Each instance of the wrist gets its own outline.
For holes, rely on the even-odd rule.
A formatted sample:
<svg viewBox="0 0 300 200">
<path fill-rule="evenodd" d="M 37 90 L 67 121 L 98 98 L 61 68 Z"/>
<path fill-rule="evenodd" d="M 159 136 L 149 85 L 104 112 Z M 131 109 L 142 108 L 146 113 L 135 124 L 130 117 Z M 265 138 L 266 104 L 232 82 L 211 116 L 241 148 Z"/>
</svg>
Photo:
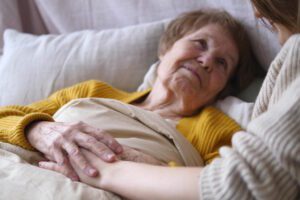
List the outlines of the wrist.
<svg viewBox="0 0 300 200">
<path fill-rule="evenodd" d="M 126 172 L 122 172 L 124 168 L 127 169 L 123 165 L 127 162 L 125 161 L 117 161 L 113 163 L 107 163 L 107 166 L 102 169 L 100 173 L 101 178 L 100 179 L 99 181 L 100 187 L 106 190 L 112 191 L 112 188 L 116 185 L 116 181 L 118 181 L 120 177 L 121 174 Z"/>
<path fill-rule="evenodd" d="M 34 133 L 39 133 L 41 130 L 40 126 L 46 123 L 50 123 L 49 122 L 41 121 L 35 121 L 33 122 L 32 122 L 26 126 L 25 131 L 24 129 L 25 136 L 28 142 L 29 142 L 33 147 L 36 142 L 37 138 L 36 139 L 36 134 Z"/>
</svg>

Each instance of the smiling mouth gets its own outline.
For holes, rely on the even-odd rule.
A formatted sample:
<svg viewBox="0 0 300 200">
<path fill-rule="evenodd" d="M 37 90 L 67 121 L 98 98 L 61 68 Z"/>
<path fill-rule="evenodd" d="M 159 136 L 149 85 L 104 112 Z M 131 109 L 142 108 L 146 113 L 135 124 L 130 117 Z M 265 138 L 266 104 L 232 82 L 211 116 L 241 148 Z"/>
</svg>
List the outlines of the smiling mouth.
<svg viewBox="0 0 300 200">
<path fill-rule="evenodd" d="M 183 68 L 191 72 L 199 81 L 201 84 L 201 78 L 199 74 L 198 75 L 197 71 L 190 67 L 189 66 L 183 65 Z"/>
</svg>

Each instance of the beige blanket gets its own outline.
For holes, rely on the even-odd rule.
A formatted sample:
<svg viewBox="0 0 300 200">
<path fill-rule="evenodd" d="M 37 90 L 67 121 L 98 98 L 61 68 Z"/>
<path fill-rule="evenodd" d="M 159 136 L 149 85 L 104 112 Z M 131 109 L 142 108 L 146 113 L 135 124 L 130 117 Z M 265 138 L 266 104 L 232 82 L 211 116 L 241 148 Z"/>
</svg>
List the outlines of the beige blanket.
<svg viewBox="0 0 300 200">
<path fill-rule="evenodd" d="M 58 173 L 36 167 L 36 162 L 42 159 L 41 155 L 35 152 L 25 150 L 19 147 L 0 142 L 0 186 L 1 190 L 0 195 L 0 199 L 7 200 L 67 200 L 71 199 L 73 200 L 77 199 L 92 200 L 119 200 L 121 198 L 111 193 L 91 187 L 85 184 L 77 182 L 73 182 L 69 179 Z"/>
<path fill-rule="evenodd" d="M 150 155 L 166 163 L 170 161 L 174 161 L 181 165 L 192 166 L 202 166 L 202 160 L 197 152 L 189 142 L 169 123 L 156 114 L 140 109 L 136 107 L 113 100 L 94 98 L 80 99 L 72 101 L 60 109 L 54 116 L 55 120 L 67 122 L 83 121 L 91 125 L 108 131 L 122 144 L 132 147 Z M 0 143 L 0 186 L 1 188 L 0 199 L 40 199 L 86 199 L 120 199 L 120 197 L 108 192 L 88 186 L 82 183 L 74 182 L 63 176 L 57 173 L 36 167 L 36 163 L 43 158 L 38 153 L 25 150 L 18 147 L 4 143 Z"/>
</svg>

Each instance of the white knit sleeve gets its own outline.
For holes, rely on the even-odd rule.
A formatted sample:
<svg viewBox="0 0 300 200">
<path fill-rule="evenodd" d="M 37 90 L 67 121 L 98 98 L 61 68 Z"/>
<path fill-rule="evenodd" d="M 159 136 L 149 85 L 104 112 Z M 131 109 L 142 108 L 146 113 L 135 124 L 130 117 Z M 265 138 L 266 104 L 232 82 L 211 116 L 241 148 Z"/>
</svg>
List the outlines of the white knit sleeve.
<svg viewBox="0 0 300 200">
<path fill-rule="evenodd" d="M 250 123 L 246 132 L 241 132 L 234 135 L 232 142 L 232 148 L 223 147 L 220 151 L 221 158 L 214 161 L 202 170 L 200 181 L 200 199 L 228 199 L 232 200 L 251 199 L 262 199 L 266 200 L 287 199 L 295 199 L 299 198 L 300 184 L 300 75 L 293 80 L 282 94 L 276 103 L 275 103 L 265 112 L 256 118 Z M 300 59 L 300 52 L 295 59 Z"/>
<path fill-rule="evenodd" d="M 200 187 L 201 199 L 229 199 L 233 200 L 248 199 L 262 199 L 266 200 L 287 199 L 296 199 L 297 195 L 300 190 L 300 98 L 300 77 L 297 82 L 289 90 L 277 105 L 250 123 L 248 133 L 244 132 L 237 133 L 233 138 L 232 144 L 234 148 L 221 148 L 220 153 L 222 158 L 218 159 L 213 162 L 202 171 L 200 183 Z"/>
</svg>

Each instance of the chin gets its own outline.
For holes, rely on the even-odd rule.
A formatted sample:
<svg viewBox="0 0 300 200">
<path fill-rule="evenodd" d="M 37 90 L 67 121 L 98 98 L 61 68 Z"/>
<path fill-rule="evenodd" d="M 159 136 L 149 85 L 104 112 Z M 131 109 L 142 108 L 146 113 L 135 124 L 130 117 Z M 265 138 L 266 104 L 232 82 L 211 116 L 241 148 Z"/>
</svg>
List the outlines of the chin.
<svg viewBox="0 0 300 200">
<path fill-rule="evenodd" d="M 177 92 L 178 94 L 180 91 L 180 95 L 185 96 L 197 96 L 197 93 L 198 95 L 200 91 L 198 90 L 194 87 L 193 88 L 191 82 L 185 79 L 186 80 L 181 80 L 175 81 L 177 82 L 173 84 L 173 90 Z"/>
</svg>

